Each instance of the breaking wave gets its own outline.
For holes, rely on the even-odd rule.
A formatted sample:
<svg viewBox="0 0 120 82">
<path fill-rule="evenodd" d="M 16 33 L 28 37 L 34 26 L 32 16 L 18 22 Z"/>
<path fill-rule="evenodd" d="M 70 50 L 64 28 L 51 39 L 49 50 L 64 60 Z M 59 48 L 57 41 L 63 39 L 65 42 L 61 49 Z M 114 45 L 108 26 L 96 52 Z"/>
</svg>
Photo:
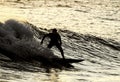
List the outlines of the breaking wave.
<svg viewBox="0 0 120 82">
<path fill-rule="evenodd" d="M 47 58 L 56 57 L 52 52 L 52 51 L 40 45 L 39 37 L 35 37 L 40 35 L 36 33 L 38 33 L 35 29 L 31 27 L 29 23 L 25 22 L 21 22 L 11 19 L 6 21 L 4 22 L 6 23 L 1 23 L 0 26 L 0 43 L 1 53 L 2 53 L 13 60 L 17 60 L 16 61 L 20 59 L 21 60 L 31 60 L 33 58 L 38 56 Z M 4 51 L 7 52 L 9 53 L 4 53 Z"/>
<path fill-rule="evenodd" d="M 35 26 L 27 22 L 22 22 L 11 19 L 6 21 L 4 22 L 6 23 L 1 23 L 0 26 L 0 53 L 8 57 L 12 60 L 16 61 L 21 60 L 19 61 L 25 60 L 29 61 L 33 61 L 33 60 L 37 61 L 46 60 L 44 61 L 50 60 L 50 62 L 52 58 L 59 58 L 59 56 L 61 56 L 56 48 L 55 49 L 51 51 L 47 48 L 44 47 L 40 45 L 41 38 L 48 30 L 40 28 L 38 28 Z M 86 35 L 80 34 L 66 30 L 59 29 L 59 31 L 61 35 L 63 43 L 62 47 L 63 47 L 66 59 L 67 58 L 77 58 L 75 59 L 84 58 L 85 60 L 85 61 L 93 64 L 106 66 L 106 65 L 110 66 L 112 61 L 113 65 L 112 63 L 113 67 L 114 65 L 119 66 L 120 60 L 120 43 L 114 40 L 98 37 L 91 35 Z M 77 66 L 81 65 L 78 62 Z M 1 56 L 1 59 L 5 59 Z M 52 52 L 53 51 L 54 51 L 54 53 Z"/>
</svg>

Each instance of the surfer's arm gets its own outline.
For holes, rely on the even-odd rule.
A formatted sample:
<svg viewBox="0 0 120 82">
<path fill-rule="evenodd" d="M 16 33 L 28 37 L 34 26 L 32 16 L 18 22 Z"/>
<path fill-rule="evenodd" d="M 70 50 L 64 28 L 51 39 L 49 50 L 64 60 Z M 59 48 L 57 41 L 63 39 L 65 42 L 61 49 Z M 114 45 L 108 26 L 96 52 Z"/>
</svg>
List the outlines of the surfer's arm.
<svg viewBox="0 0 120 82">
<path fill-rule="evenodd" d="M 48 35 L 47 33 L 46 35 L 44 35 L 41 41 L 41 45 L 42 44 L 44 40 Z"/>
</svg>

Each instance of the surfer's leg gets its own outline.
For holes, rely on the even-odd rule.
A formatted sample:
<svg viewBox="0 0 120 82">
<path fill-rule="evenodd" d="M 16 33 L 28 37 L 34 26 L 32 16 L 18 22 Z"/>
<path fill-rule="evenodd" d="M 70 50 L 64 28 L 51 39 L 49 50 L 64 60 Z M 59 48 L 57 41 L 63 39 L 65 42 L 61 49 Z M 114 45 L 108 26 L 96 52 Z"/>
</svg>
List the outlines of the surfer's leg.
<svg viewBox="0 0 120 82">
<path fill-rule="evenodd" d="M 63 58 L 64 59 L 65 59 L 64 54 L 62 47 L 58 44 L 56 46 L 60 51 Z"/>
</svg>

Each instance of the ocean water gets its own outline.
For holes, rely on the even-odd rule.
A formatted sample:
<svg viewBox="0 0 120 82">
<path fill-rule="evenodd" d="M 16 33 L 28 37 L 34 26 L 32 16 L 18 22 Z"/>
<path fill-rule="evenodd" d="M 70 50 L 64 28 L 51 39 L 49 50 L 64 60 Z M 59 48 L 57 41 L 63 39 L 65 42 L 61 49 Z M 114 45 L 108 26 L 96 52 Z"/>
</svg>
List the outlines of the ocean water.
<svg viewBox="0 0 120 82">
<path fill-rule="evenodd" d="M 119 34 L 120 36 L 119 12 L 119 0 L 111 1 L 113 0 L 109 1 L 108 0 L 109 4 L 105 3 L 107 2 L 101 3 L 97 1 L 94 3 L 86 1 L 83 3 L 79 0 L 79 4 L 77 4 L 71 7 L 56 7 L 52 6 L 48 7 L 31 7 L 31 5 L 24 6 L 20 3 L 16 8 L 9 3 L 9 7 L 2 5 L 0 10 L 1 20 L 3 19 L 5 22 L 0 23 L 0 47 L 1 51 L 0 60 L 0 82 L 28 82 L 26 81 L 33 82 L 120 82 L 120 43 Z M 50 62 L 52 58 L 61 58 L 60 52 L 54 47 L 50 50 L 46 48 L 46 46 L 48 39 L 46 39 L 43 45 L 39 44 L 43 35 L 49 32 L 51 28 L 55 28 L 54 27 L 58 28 L 58 32 L 60 33 L 62 40 L 62 45 L 66 58 L 84 59 L 84 61 L 77 63 L 73 63 L 74 68 L 70 68 L 62 67 L 57 64 L 52 65 Z M 6 18 L 11 18 L 13 17 L 19 17 L 23 20 L 22 18 L 25 18 L 29 21 L 22 21 L 22 22 L 15 19 L 6 20 Z M 8 55 L 12 56 L 13 54 L 13 58 L 20 61 L 11 61 Z M 47 63 L 43 64 L 42 58 L 46 59 Z M 14 11 L 9 14 L 8 11 Z M 7 56 L 5 51 L 8 51 Z M 26 59 L 28 61 L 22 61 Z M 58 66 L 59 67 L 55 67 L 55 65 Z M 33 3 L 36 4 L 38 3 Z M 51 62 L 54 63 L 56 62 Z"/>
</svg>

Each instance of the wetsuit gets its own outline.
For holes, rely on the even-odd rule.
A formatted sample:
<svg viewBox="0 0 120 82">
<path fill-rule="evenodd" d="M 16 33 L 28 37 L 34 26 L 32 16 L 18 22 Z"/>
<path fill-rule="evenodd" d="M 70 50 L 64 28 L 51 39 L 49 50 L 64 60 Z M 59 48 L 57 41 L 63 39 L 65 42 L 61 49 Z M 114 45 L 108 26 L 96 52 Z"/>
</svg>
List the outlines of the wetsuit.
<svg viewBox="0 0 120 82">
<path fill-rule="evenodd" d="M 50 39 L 50 41 L 47 47 L 49 48 L 53 48 L 51 47 L 56 46 L 60 51 L 63 58 L 64 59 L 65 58 L 64 55 L 63 50 L 61 46 L 61 44 L 62 44 L 60 35 L 56 32 L 54 33 L 50 33 L 45 35 L 42 40 L 41 43 L 42 44 L 44 39 L 46 38 L 44 37 L 49 37 Z"/>
</svg>

